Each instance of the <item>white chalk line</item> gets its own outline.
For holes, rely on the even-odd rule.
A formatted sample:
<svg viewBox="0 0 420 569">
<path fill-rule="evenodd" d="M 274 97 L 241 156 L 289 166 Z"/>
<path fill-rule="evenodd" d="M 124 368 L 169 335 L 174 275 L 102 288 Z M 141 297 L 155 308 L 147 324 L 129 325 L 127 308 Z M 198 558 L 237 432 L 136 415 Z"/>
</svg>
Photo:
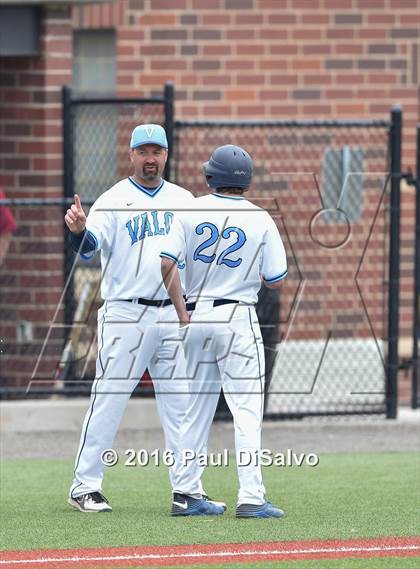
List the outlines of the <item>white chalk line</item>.
<svg viewBox="0 0 420 569">
<path fill-rule="evenodd" d="M 102 561 L 157 560 L 164 560 L 188 558 L 194 559 L 203 558 L 234 557 L 249 556 L 294 555 L 306 555 L 320 553 L 360 553 L 379 552 L 420 551 L 420 545 L 404 545 L 400 546 L 380 546 L 324 548 L 265 550 L 235 551 L 207 552 L 168 554 L 143 554 L 96 556 L 70 557 L 64 557 L 56 558 L 50 557 L 30 559 L 0 560 L 0 565 L 11 564 L 46 563 L 73 562 Z"/>
</svg>

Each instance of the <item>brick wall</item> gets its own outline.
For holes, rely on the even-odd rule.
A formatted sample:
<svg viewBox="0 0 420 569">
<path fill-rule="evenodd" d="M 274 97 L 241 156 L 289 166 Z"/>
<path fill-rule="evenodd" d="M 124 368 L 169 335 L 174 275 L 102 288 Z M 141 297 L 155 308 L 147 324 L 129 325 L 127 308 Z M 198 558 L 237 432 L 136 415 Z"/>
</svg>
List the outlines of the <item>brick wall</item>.
<svg viewBox="0 0 420 569">
<path fill-rule="evenodd" d="M 1 148 L 0 183 L 9 198 L 43 198 L 62 197 L 62 130 L 61 85 L 71 82 L 72 33 L 69 8 L 46 8 L 42 15 L 40 55 L 35 57 L 0 58 L 0 115 L 1 119 L 0 142 Z M 13 210 L 19 228 L 12 241 L 7 260 L 0 273 L 0 288 L 1 337 L 5 339 L 5 355 L 2 354 L 1 377 L 6 384 L 26 386 L 31 375 L 63 288 L 63 208 L 20 207 Z M 16 323 L 22 320 L 32 322 L 34 341 L 31 345 L 16 345 Z M 51 372 L 51 365 L 56 363 L 62 344 L 57 337 L 49 343 L 48 354 L 41 364 L 38 372 Z"/>
<path fill-rule="evenodd" d="M 78 28 L 116 27 L 118 31 L 118 87 L 121 95 L 160 93 L 163 82 L 169 79 L 174 81 L 177 91 L 177 118 L 230 117 L 359 117 L 386 118 L 392 105 L 399 102 L 404 105 L 406 126 L 412 128 L 418 118 L 419 40 L 420 15 L 417 0 L 152 0 L 122 0 L 112 4 L 74 9 L 73 25 Z M 414 137 L 406 128 L 405 161 L 412 164 Z"/>
</svg>

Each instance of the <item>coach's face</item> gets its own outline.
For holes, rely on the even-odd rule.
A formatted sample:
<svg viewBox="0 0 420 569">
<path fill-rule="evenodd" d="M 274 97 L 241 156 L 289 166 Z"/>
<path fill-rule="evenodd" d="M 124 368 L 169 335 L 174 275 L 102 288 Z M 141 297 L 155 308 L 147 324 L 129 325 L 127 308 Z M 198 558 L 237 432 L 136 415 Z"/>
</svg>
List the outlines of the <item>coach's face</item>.
<svg viewBox="0 0 420 569">
<path fill-rule="evenodd" d="M 134 172 L 135 178 L 145 185 L 153 185 L 158 183 L 164 171 L 168 153 L 166 149 L 156 144 L 145 144 L 131 150 L 130 153 L 131 161 L 134 167 Z"/>
</svg>

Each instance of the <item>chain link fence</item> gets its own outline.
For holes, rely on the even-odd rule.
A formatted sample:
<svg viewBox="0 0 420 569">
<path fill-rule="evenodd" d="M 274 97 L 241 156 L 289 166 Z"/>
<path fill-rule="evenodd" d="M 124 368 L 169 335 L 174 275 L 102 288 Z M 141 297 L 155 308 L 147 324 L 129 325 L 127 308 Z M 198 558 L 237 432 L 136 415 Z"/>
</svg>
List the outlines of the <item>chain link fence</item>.
<svg viewBox="0 0 420 569">
<path fill-rule="evenodd" d="M 64 92 L 65 162 L 64 181 L 65 199 L 44 208 L 43 226 L 49 227 L 49 212 L 59 210 L 61 218 L 74 193 L 78 193 L 87 212 L 98 196 L 130 172 L 129 141 L 132 129 L 139 123 L 152 122 L 165 125 L 172 153 L 165 176 L 198 195 L 208 192 L 200 167 L 217 146 L 230 143 L 244 147 L 254 157 L 255 173 L 249 198 L 269 211 L 278 225 L 288 254 L 289 274 L 280 293 L 263 288 L 257 308 L 262 327 L 267 363 L 266 415 L 274 417 L 300 416 L 314 414 L 385 413 L 397 398 L 391 377 L 398 365 L 389 356 L 389 345 L 395 346 L 398 336 L 395 326 L 397 271 L 389 268 L 392 255 L 390 212 L 391 187 L 395 177 L 399 184 L 398 171 L 390 160 L 392 121 L 232 121 L 174 122 L 171 96 L 153 100 L 73 100 L 70 92 Z M 46 385 L 45 391 L 76 394 L 88 392 L 95 373 L 96 343 L 96 311 L 101 302 L 99 257 L 88 263 L 76 258 L 65 241 L 65 230 L 60 220 L 60 237 L 55 232 L 56 269 L 55 306 L 49 297 L 50 317 L 35 330 L 40 343 L 33 375 Z M 148 394 L 153 391 L 146 377 L 138 389 Z M 18 213 L 22 220 L 30 218 L 28 204 Z M 51 244 L 42 245 L 44 256 Z M 15 285 L 10 281 L 9 294 Z"/>
</svg>

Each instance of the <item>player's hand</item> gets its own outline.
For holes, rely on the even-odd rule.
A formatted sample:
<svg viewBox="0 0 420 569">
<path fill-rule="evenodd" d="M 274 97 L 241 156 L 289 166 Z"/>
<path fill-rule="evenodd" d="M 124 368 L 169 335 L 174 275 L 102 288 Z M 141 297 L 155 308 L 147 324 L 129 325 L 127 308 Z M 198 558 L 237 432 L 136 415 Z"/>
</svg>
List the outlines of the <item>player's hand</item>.
<svg viewBox="0 0 420 569">
<path fill-rule="evenodd" d="M 190 324 L 190 317 L 188 313 L 186 311 L 179 315 L 179 324 L 180 328 L 184 328 Z"/>
<path fill-rule="evenodd" d="M 80 198 L 76 193 L 74 199 L 75 203 L 68 209 L 64 219 L 67 226 L 72 233 L 79 234 L 83 232 L 86 226 L 86 216 L 82 208 Z"/>
</svg>

